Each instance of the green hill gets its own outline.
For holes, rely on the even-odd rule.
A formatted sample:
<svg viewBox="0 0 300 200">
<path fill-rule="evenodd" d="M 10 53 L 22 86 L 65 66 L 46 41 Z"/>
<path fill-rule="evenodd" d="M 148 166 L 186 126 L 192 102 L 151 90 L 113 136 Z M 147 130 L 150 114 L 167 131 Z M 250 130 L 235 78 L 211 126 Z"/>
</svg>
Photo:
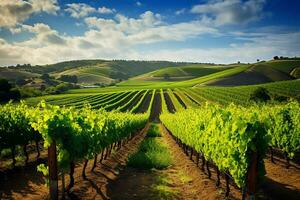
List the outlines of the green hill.
<svg viewBox="0 0 300 200">
<path fill-rule="evenodd" d="M 206 76 L 206 75 L 214 73 L 227 69 L 226 67 L 211 65 L 195 64 L 193 65 L 182 66 L 176 67 L 170 67 L 157 70 L 132 78 L 133 80 L 154 81 L 175 81 L 192 79 L 197 77 Z"/>
<path fill-rule="evenodd" d="M 67 61 L 49 65 L 35 66 L 24 66 L 5 68 L 14 72 L 20 72 L 13 75 L 8 74 L 8 72 L 0 71 L 0 77 L 6 78 L 10 80 L 12 79 L 25 78 L 38 77 L 44 74 L 49 74 L 58 79 L 61 75 L 76 75 L 78 78 L 80 84 L 87 85 L 91 85 L 97 83 L 102 83 L 107 84 L 132 77 L 147 73 L 156 70 L 168 67 L 174 67 L 182 65 L 186 65 L 188 63 L 182 63 L 163 61 L 137 61 L 115 60 L 110 61 L 108 60 L 75 60 L 73 61 Z"/>
<path fill-rule="evenodd" d="M 121 87 L 142 86 L 155 86 L 159 87 L 170 86 L 186 86 L 205 85 L 228 86 L 249 85 L 288 80 L 292 80 L 299 77 L 299 73 L 300 59 L 287 59 L 285 60 L 274 60 L 266 62 L 261 62 L 251 65 L 242 64 L 222 65 L 182 63 L 162 61 L 149 61 L 101 60 L 78 60 L 62 62 L 50 65 L 36 66 L 24 66 L 5 68 L 0 68 L 0 78 L 5 78 L 11 80 L 37 78 L 46 73 L 49 74 L 57 79 L 63 75 L 76 75 L 78 79 L 78 84 L 88 86 L 96 84 L 107 84 L 123 81 L 117 85 Z"/>
<path fill-rule="evenodd" d="M 266 65 L 272 68 L 287 74 L 290 74 L 293 70 L 295 68 L 300 66 L 300 59 L 296 60 L 292 59 L 289 59 L 285 60 L 272 60 L 264 63 L 264 65 Z"/>
<path fill-rule="evenodd" d="M 1 68 L 0 66 L 0 78 L 8 79 L 9 80 L 26 79 L 27 79 L 35 77 L 39 77 L 40 75 L 36 73 L 29 72 L 24 70 L 14 69 L 3 67 Z"/>
<path fill-rule="evenodd" d="M 111 75 L 115 72 L 110 67 L 106 67 L 105 63 L 103 66 L 99 66 L 84 67 L 80 67 L 71 69 L 56 73 L 54 73 L 50 74 L 56 78 L 58 78 L 64 75 L 76 75 L 78 78 L 78 83 L 85 85 L 91 85 L 89 84 L 100 83 L 109 84 L 113 82 L 114 82 L 114 80 Z"/>
<path fill-rule="evenodd" d="M 297 74 L 297 70 L 293 70 L 300 65 L 300 60 L 277 60 L 275 61 L 271 61 L 258 63 L 253 65 L 249 68 L 241 73 L 233 74 L 235 75 L 220 78 L 206 82 L 205 85 L 218 86 L 230 86 L 249 85 L 266 83 L 271 82 L 290 80 L 297 78 L 298 77 L 291 74 L 292 72 Z"/>
</svg>

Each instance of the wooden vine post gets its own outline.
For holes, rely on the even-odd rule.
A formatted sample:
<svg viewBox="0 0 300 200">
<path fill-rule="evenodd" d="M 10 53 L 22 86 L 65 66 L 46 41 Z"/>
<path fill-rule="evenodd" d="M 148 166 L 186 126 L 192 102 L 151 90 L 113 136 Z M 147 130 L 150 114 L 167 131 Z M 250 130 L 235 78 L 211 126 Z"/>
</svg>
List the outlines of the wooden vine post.
<svg viewBox="0 0 300 200">
<path fill-rule="evenodd" d="M 258 174 L 258 164 L 257 157 L 258 159 L 257 152 L 252 152 L 252 154 L 250 164 L 248 171 L 247 180 L 247 199 L 249 200 L 253 200 L 255 199 L 255 195 L 257 186 Z"/>
<path fill-rule="evenodd" d="M 49 175 L 50 197 L 51 200 L 57 200 L 58 198 L 58 175 L 57 164 L 56 147 L 56 143 L 57 142 L 53 141 L 48 149 L 48 157 Z"/>
</svg>

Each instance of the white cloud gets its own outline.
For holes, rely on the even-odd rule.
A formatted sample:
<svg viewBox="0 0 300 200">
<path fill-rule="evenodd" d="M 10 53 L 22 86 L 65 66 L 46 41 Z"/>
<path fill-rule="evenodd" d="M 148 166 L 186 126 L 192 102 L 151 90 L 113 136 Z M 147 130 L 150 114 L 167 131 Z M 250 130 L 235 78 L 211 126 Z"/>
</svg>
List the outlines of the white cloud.
<svg viewBox="0 0 300 200">
<path fill-rule="evenodd" d="M 123 15 L 119 14 L 116 15 L 115 19 L 108 19 L 93 17 L 89 17 L 85 19 L 86 24 L 90 27 L 94 27 L 101 30 L 113 30 L 123 32 L 127 34 L 137 33 L 137 32 L 145 30 L 147 28 L 154 27 L 162 23 L 161 21 L 161 17 L 159 14 L 155 14 L 149 11 L 146 11 L 146 12 L 140 15 L 139 18 L 129 18 Z"/>
<path fill-rule="evenodd" d="M 267 60 L 272 59 L 275 55 L 291 57 L 298 56 L 300 55 L 300 31 L 296 32 L 284 33 L 279 34 L 275 33 L 250 33 L 251 37 L 247 37 L 245 33 L 238 33 L 246 37 L 239 38 L 246 41 L 245 43 L 235 44 L 230 44 L 229 46 L 220 48 L 194 48 L 172 49 L 167 49 L 152 51 L 140 52 L 136 55 L 135 59 L 158 60 L 185 61 L 198 62 L 215 63 L 219 63 L 226 64 L 233 63 L 239 61 L 243 62 L 248 63 L 256 62 L 257 57 L 261 60 Z"/>
<path fill-rule="evenodd" d="M 106 14 L 111 14 L 116 12 L 116 10 L 115 9 L 111 9 L 104 6 L 97 9 L 87 4 L 83 3 L 71 3 L 73 4 L 69 4 L 65 5 L 68 7 L 64 10 L 69 13 L 70 13 L 71 16 L 75 18 L 82 18 L 87 16 L 93 13 Z"/>
<path fill-rule="evenodd" d="M 117 11 L 115 9 L 111 9 L 104 6 L 99 8 L 98 9 L 98 13 L 103 14 L 111 14 Z"/>
<path fill-rule="evenodd" d="M 102 18 L 90 17 L 85 19 L 86 24 L 91 28 L 96 28 L 103 38 L 104 36 L 109 37 L 110 34 L 113 39 L 119 42 L 125 43 L 129 45 L 141 43 L 147 44 L 162 41 L 182 41 L 188 38 L 195 37 L 206 33 L 217 34 L 217 30 L 215 29 L 204 26 L 198 21 L 189 21 L 191 22 L 172 24 L 170 25 L 163 22 L 160 15 L 148 11 L 142 14 L 141 14 L 139 18 L 128 18 L 122 15 L 118 14 L 115 19 L 106 19 Z"/>
<path fill-rule="evenodd" d="M 37 40 L 40 45 L 35 47 L 31 42 L 9 43 L 0 38 L 0 65 L 7 65 L 21 63 L 43 64 L 75 59 L 92 59 L 96 58 L 115 59 L 132 59 L 155 60 L 187 61 L 202 62 L 231 63 L 239 61 L 244 62 L 255 62 L 257 58 L 262 59 L 271 59 L 274 55 L 291 56 L 300 55 L 300 32 L 295 32 L 279 34 L 266 34 L 262 33 L 258 36 L 248 37 L 244 37 L 242 32 L 238 35 L 247 42 L 242 44 L 236 44 L 221 48 L 185 48 L 179 49 L 170 48 L 150 50 L 146 48 L 142 50 L 134 45 L 145 44 L 145 41 L 136 39 L 126 38 L 126 35 L 121 32 L 111 30 L 103 32 L 99 30 L 91 30 L 87 32 L 82 36 L 70 37 L 57 35 L 57 33 L 48 26 L 43 24 L 38 24 L 34 26 L 23 27 L 36 34 L 35 38 L 31 41 Z M 64 45 L 59 45 L 51 40 L 39 39 L 50 34 L 58 36 L 64 41 Z M 178 25 L 173 25 L 173 29 L 181 27 Z M 147 37 L 147 41 L 149 42 L 149 38 Z"/>
<path fill-rule="evenodd" d="M 64 10 L 67 12 L 69 12 L 72 17 L 76 18 L 80 18 L 88 16 L 91 12 L 92 13 L 96 12 L 96 9 L 84 3 L 71 3 L 73 4 L 68 4 L 65 6 L 69 7 Z"/>
<path fill-rule="evenodd" d="M 24 25 L 20 26 L 21 31 L 33 33 L 33 37 L 22 42 L 8 43 L 0 46 L 0 53 L 8 58 L 7 52 L 12 50 L 16 52 L 14 55 L 20 59 L 0 60 L 0 64 L 14 64 L 19 61 L 24 60 L 20 63 L 43 64 L 72 59 L 91 58 L 129 58 L 136 53 L 135 51 L 136 45 L 154 43 L 164 41 L 183 41 L 188 38 L 195 37 L 202 34 L 209 33 L 218 33 L 215 29 L 202 26 L 199 21 L 194 21 L 169 25 L 163 22 L 160 15 L 148 11 L 135 18 L 129 18 L 123 15 L 117 14 L 114 19 L 108 19 L 92 17 L 85 18 L 85 22 L 91 29 L 87 31 L 81 36 L 74 36 L 60 35 L 57 31 L 52 29 L 48 25 L 40 23 L 33 25 Z"/>
<path fill-rule="evenodd" d="M 56 13 L 59 9 L 58 2 L 57 4 L 57 0 L 29 0 L 29 1 L 32 5 L 33 6 L 33 10 L 41 12 L 45 12 L 49 14 L 56 14 Z"/>
<path fill-rule="evenodd" d="M 206 4 L 202 4 L 196 5 L 191 9 L 191 13 L 200 14 L 203 19 L 203 22 L 212 23 L 218 26 L 220 25 L 233 24 L 246 24 L 253 21 L 259 20 L 263 15 L 263 8 L 266 0 L 249 0 L 245 1 L 239 0 L 209 0 Z"/>
<path fill-rule="evenodd" d="M 28 31 L 26 32 L 34 33 L 35 36 L 34 37 L 23 42 L 18 43 L 18 45 L 34 48 L 38 48 L 49 45 L 53 45 L 55 46 L 60 45 L 58 46 L 66 45 L 66 41 L 63 37 L 59 35 L 57 31 L 52 29 L 47 25 L 42 23 L 37 23 L 32 26 L 28 25 L 22 25 L 21 27 L 22 31 Z"/>
<path fill-rule="evenodd" d="M 267 59 L 276 55 L 289 56 L 300 55 L 300 31 L 272 31 L 278 29 L 262 29 L 254 31 L 242 32 L 231 32 L 226 34 L 237 40 L 242 41 L 222 48 L 201 48 L 200 43 L 198 48 L 183 48 L 165 47 L 160 49 L 148 48 L 147 44 L 171 41 L 181 42 L 191 38 L 198 38 L 205 34 L 213 36 L 221 36 L 220 32 L 215 28 L 203 24 L 203 19 L 171 24 L 164 22 L 163 17 L 150 11 L 148 11 L 135 18 L 130 18 L 126 16 L 118 14 L 112 19 L 89 17 L 85 18 L 83 22 L 89 29 L 82 36 L 69 36 L 65 34 L 61 34 L 46 24 L 40 23 L 32 25 L 20 25 L 14 29 L 15 32 L 29 32 L 34 36 L 22 42 L 8 42 L 0 38 L 0 65 L 7 65 L 21 63 L 44 64 L 75 59 L 92 59 L 96 58 L 113 59 L 136 59 L 186 61 L 229 63 L 239 60 L 243 62 L 250 62 L 254 61 L 258 58 L 263 59 Z"/>
<path fill-rule="evenodd" d="M 32 14 L 36 13 L 45 12 L 49 14 L 56 14 L 56 13 L 59 9 L 59 7 L 57 3 L 57 0 L 27 0 L 29 1 L 21 0 L 1 0 L 0 3 L 0 27 L 13 27 L 17 25 L 19 23 L 21 23 L 28 19 Z"/>
</svg>

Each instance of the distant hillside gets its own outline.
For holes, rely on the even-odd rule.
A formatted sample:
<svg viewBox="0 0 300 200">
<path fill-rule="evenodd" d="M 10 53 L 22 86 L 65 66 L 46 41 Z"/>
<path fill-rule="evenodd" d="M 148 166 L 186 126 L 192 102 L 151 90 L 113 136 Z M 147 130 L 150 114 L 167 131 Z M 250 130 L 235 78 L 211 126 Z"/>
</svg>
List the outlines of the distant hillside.
<svg viewBox="0 0 300 200">
<path fill-rule="evenodd" d="M 118 74 L 118 72 L 116 72 L 112 69 L 104 64 L 101 65 L 88 67 L 80 67 L 66 70 L 61 72 L 51 73 L 51 75 L 57 78 L 64 75 L 76 75 L 78 78 L 78 82 L 81 84 L 87 85 L 91 85 L 95 83 L 100 83 L 109 84 L 113 82 L 115 82 L 114 81 L 113 77 L 114 73 Z M 125 75 L 121 74 L 116 78 L 126 78 Z"/>
<path fill-rule="evenodd" d="M 41 76 L 40 75 L 36 73 L 34 73 L 19 69 L 12 69 L 4 67 L 0 67 L 0 79 L 2 78 L 10 80 L 25 79 L 37 77 Z"/>
<path fill-rule="evenodd" d="M 91 85 L 97 83 L 102 83 L 107 84 L 132 77 L 147 73 L 156 70 L 168 67 L 173 67 L 182 65 L 186 65 L 188 63 L 181 63 L 162 61 L 135 61 L 115 60 L 111 61 L 103 60 L 77 60 L 73 61 L 68 61 L 49 65 L 25 67 L 16 67 L 4 68 L 10 71 L 12 71 L 16 74 L 11 75 L 3 71 L 5 70 L 0 71 L 0 77 L 6 78 L 10 80 L 15 80 L 20 78 L 24 79 L 34 77 L 38 77 L 44 74 L 49 74 L 58 79 L 61 75 L 76 75 L 78 78 L 78 83 L 85 85 Z"/>
<path fill-rule="evenodd" d="M 217 79 L 204 83 L 205 85 L 218 86 L 229 86 L 250 85 L 259 84 L 278 81 L 291 80 L 297 78 L 298 71 L 296 67 L 300 66 L 300 60 L 280 60 L 276 61 L 272 60 L 274 61 L 263 62 L 252 65 L 250 68 L 240 73 L 225 77 Z"/>
<path fill-rule="evenodd" d="M 244 64 L 220 65 L 170 62 L 164 61 L 136 61 L 114 60 L 110 61 L 106 60 L 82 60 L 68 61 L 49 65 L 37 66 L 33 66 L 27 65 L 15 67 L 4 68 L 0 68 L 0 78 L 5 78 L 14 81 L 22 79 L 30 79 L 28 86 L 33 86 L 38 88 L 43 84 L 47 86 L 52 84 L 47 84 L 41 81 L 41 76 L 46 73 L 58 80 L 62 75 L 76 75 L 78 80 L 78 84 L 85 86 L 100 85 L 108 85 L 121 82 L 118 86 L 144 86 L 156 84 L 158 88 L 162 84 L 176 86 L 188 85 L 191 86 L 197 85 L 230 86 L 249 85 L 296 79 L 300 77 L 300 59 L 284 59 L 279 60 L 274 60 L 266 62 L 260 62 L 252 65 Z"/>
<path fill-rule="evenodd" d="M 157 70 L 132 78 L 133 80 L 154 81 L 173 81 L 186 80 L 204 76 L 221 71 L 227 69 L 228 69 L 228 67 L 212 65 L 202 64 L 195 64 L 193 65 L 182 66 L 176 67 L 170 67 Z"/>
</svg>

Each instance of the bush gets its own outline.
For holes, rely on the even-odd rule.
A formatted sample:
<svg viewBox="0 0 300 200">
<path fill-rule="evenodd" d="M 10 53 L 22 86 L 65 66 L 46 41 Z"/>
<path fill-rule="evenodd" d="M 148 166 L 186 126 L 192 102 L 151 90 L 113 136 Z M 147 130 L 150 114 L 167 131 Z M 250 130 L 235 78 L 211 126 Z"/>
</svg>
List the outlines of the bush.
<svg viewBox="0 0 300 200">
<path fill-rule="evenodd" d="M 5 79 L 0 79 L 0 102 L 5 102 L 11 100 L 19 100 L 21 96 L 20 93 L 20 92 L 17 88 L 13 88 L 11 84 Z"/>
<path fill-rule="evenodd" d="M 19 90 L 20 89 L 14 88 L 12 89 L 11 89 L 8 96 L 9 96 L 9 99 L 18 100 L 22 99 L 21 98 L 21 94 Z"/>
<path fill-rule="evenodd" d="M 76 83 L 78 82 L 78 79 L 76 75 L 63 75 L 59 78 L 58 79 L 65 82 Z"/>
<path fill-rule="evenodd" d="M 273 100 L 276 101 L 281 102 L 285 102 L 289 100 L 289 97 L 276 94 L 275 93 L 272 97 Z"/>
<path fill-rule="evenodd" d="M 67 83 L 60 83 L 60 84 L 54 87 L 50 87 L 46 89 L 46 93 L 51 94 L 59 94 L 65 92 L 70 89 L 74 89 L 78 88 L 78 86 L 73 84 Z"/>
<path fill-rule="evenodd" d="M 26 85 L 28 83 L 25 79 L 19 78 L 21 79 L 17 79 L 15 83 L 16 85 L 21 86 Z"/>
<path fill-rule="evenodd" d="M 20 90 L 20 94 L 22 98 L 34 97 L 42 95 L 42 92 L 40 90 L 30 87 L 23 87 L 18 90 Z"/>
<path fill-rule="evenodd" d="M 46 73 L 44 74 L 41 75 L 43 76 L 39 77 L 44 80 L 46 80 L 51 79 L 50 75 Z"/>
<path fill-rule="evenodd" d="M 7 81 L 9 80 L 4 79 L 0 79 L 0 91 L 7 92 L 9 92 L 12 87 L 12 85 Z"/>
<path fill-rule="evenodd" d="M 250 96 L 250 100 L 252 100 L 256 102 L 265 102 L 271 100 L 271 98 L 269 94 L 269 91 L 265 88 L 260 87 L 256 89 Z"/>
</svg>

